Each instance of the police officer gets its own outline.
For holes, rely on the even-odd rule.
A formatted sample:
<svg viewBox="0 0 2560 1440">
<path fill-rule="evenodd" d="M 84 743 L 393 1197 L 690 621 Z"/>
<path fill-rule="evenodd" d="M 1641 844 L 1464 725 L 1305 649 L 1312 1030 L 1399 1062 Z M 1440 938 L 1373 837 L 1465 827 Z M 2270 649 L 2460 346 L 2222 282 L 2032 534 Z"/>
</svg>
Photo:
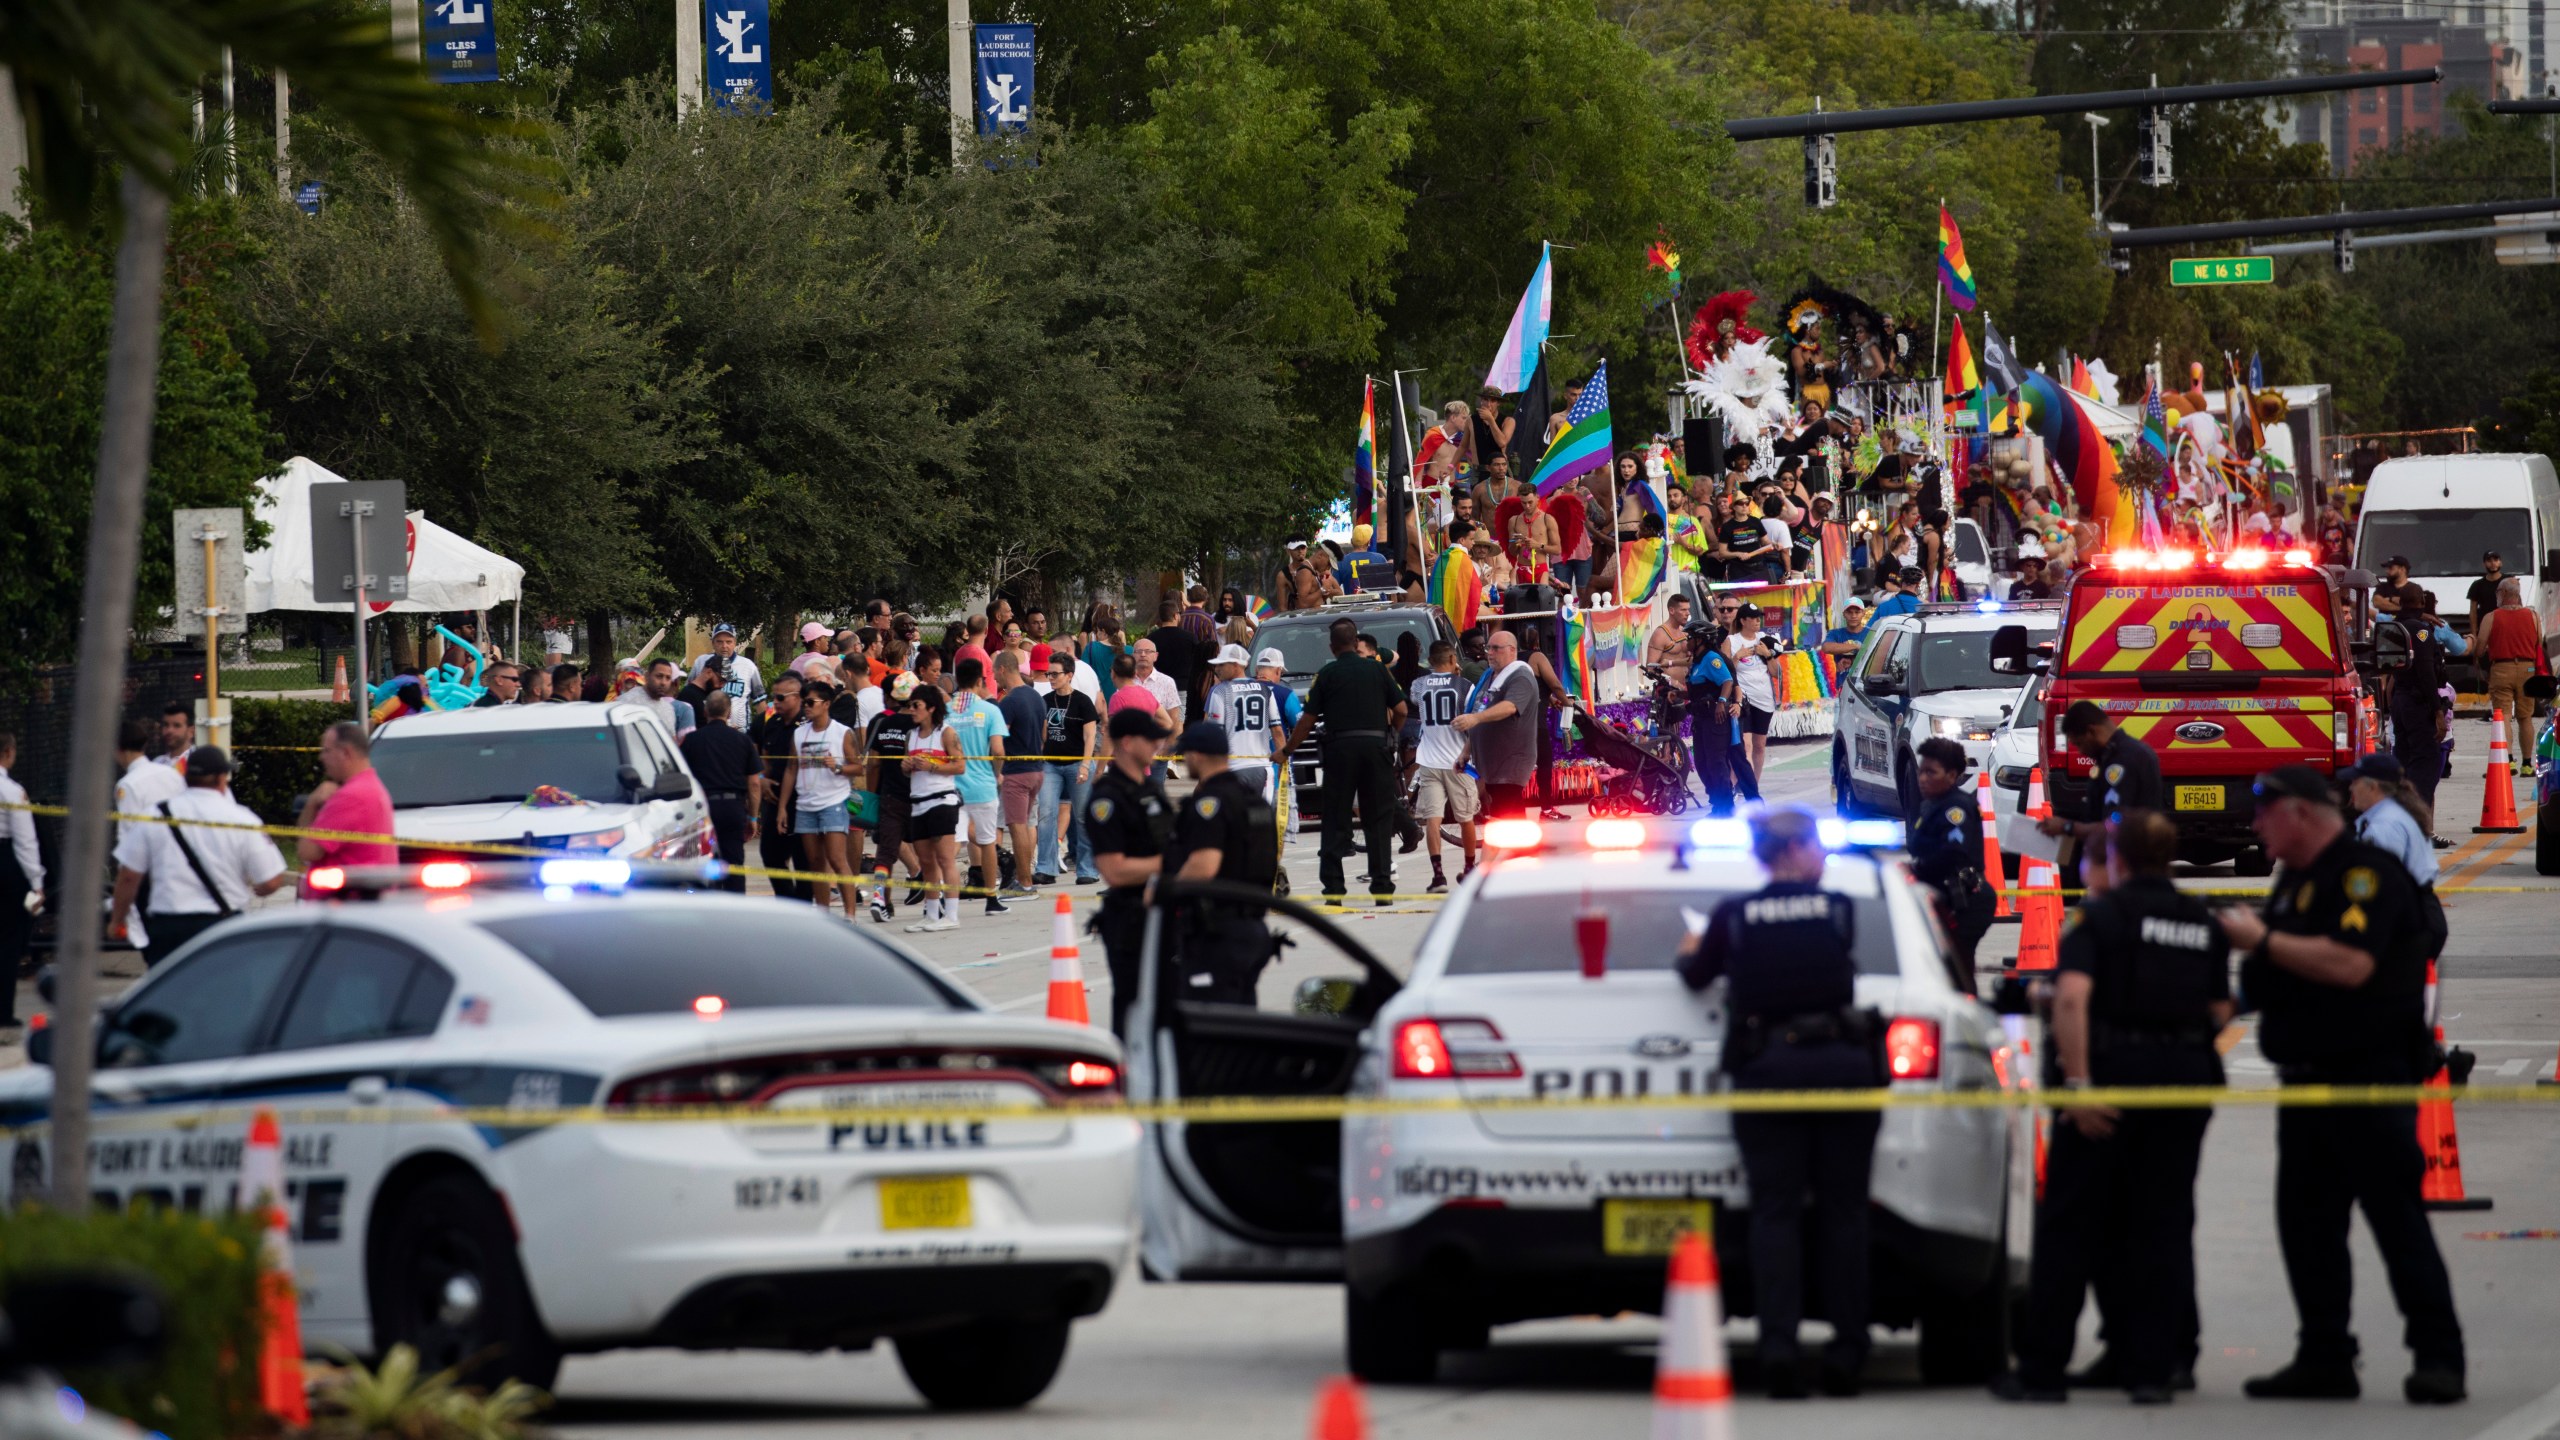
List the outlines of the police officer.
<svg viewBox="0 0 2560 1440">
<path fill-rule="evenodd" d="M 2260 1012 L 2259 1044 L 2284 1084 L 2418 1084 L 2432 1072 L 2436 1059 L 2423 1011 L 2422 920 L 2415 884 L 2396 859 L 2350 835 L 2326 777 L 2306 766 L 2285 766 L 2257 777 L 2253 825 L 2269 856 L 2280 864 L 2263 911 L 2227 908 L 2216 916 L 2233 946 L 2248 953 L 2239 973 L 2244 998 Z M 2347 1244 L 2350 1207 L 2361 1207 L 2388 1269 L 2415 1363 L 2402 1388 L 2410 1403 L 2451 1404 L 2466 1398 L 2464 1345 L 2448 1278 L 2421 1200 L 2426 1158 L 2417 1144 L 2414 1106 L 2283 1107 L 2277 1119 L 2277 1229 L 2299 1320 L 2297 1355 L 2288 1366 L 2244 1384 L 2251 1398 L 2355 1398 L 2357 1344 L 2349 1329 L 2351 1268 Z"/>
<path fill-rule="evenodd" d="M 2064 740 L 2092 762 L 2093 776 L 2084 787 L 2055 786 L 2052 814 L 2038 826 L 2045 835 L 2073 837 L 2064 847 L 2065 886 L 2079 884 L 2079 846 L 2095 836 L 2109 819 L 2131 809 L 2167 810 L 2167 803 L 2157 755 L 2146 743 L 2123 731 L 2102 707 L 2085 699 L 2070 706 L 2061 718 Z"/>
<path fill-rule="evenodd" d="M 1849 899 L 1820 887 L 1827 858 L 1812 815 L 1797 807 L 1773 807 L 1750 820 L 1754 853 L 1771 878 L 1764 889 L 1720 902 L 1702 932 L 1684 941 L 1676 967 L 1692 991 L 1726 978 L 1728 1026 L 1722 1064 L 1741 1090 L 1860 1089 L 1882 1085 L 1875 1016 L 1854 1007 L 1854 914 Z M 1820 1384 L 1829 1395 L 1855 1395 L 1868 1346 L 1870 1173 L 1880 1111 L 1859 1109 L 1833 1112 L 1736 1113 L 1732 1124 L 1749 1182 L 1751 1270 L 1768 1392 L 1772 1398 L 1801 1398 L 1808 1392 L 1797 1331 L 1802 1313 L 1803 1215 L 1810 1192 L 1824 1307 L 1835 1333 L 1820 1369 Z"/>
<path fill-rule="evenodd" d="M 1152 776 L 1156 745 L 1169 733 L 1145 709 L 1123 708 L 1109 718 L 1112 762 L 1092 785 L 1084 816 L 1098 871 L 1107 887 L 1096 923 L 1112 984 L 1112 1031 L 1126 1041 L 1126 1014 L 1137 992 L 1144 931 L 1146 888 L 1161 872 L 1163 851 L 1172 831 L 1173 807 L 1160 781 Z"/>
<path fill-rule="evenodd" d="M 2095 1370 L 2126 1389 L 2136 1404 L 2164 1404 L 2193 1382 L 2195 1323 L 2193 1243 L 2194 1184 L 2210 1109 L 2118 1109 L 2064 1104 L 2050 1146 L 2037 1213 L 2027 1326 L 2018 1341 L 2019 1369 L 1992 1387 L 2002 1399 L 2060 1400 L 2085 1290 L 2099 1281 L 2106 1315 L 2109 1353 Z M 2090 1086 L 2221 1086 L 2224 1075 L 2214 1040 L 2231 1015 L 2227 944 L 2212 912 L 2169 879 L 2178 839 L 2174 824 L 2155 810 L 2130 810 L 2108 827 L 2086 852 L 2093 892 L 2073 914 L 2060 945 L 2045 1082 L 2058 1093 Z"/>
<path fill-rule="evenodd" d="M 1961 783 L 1970 762 L 1960 743 L 1943 737 L 1933 737 L 1919 744 L 1916 778 L 1922 801 L 1909 826 L 1908 848 L 1914 877 L 1938 890 L 1949 931 L 1967 974 L 1972 972 L 1977 944 L 1991 926 L 1997 899 L 1983 868 L 1984 851 L 1982 818 L 1972 792 Z"/>
<path fill-rule="evenodd" d="M 1692 660 L 1687 679 L 1695 766 L 1714 815 L 1730 815 L 1735 802 L 1731 761 L 1736 742 L 1735 731 L 1739 710 L 1737 677 L 1724 653 L 1725 630 L 1711 622 L 1697 619 L 1685 627 Z"/>
<path fill-rule="evenodd" d="M 1383 662 L 1357 654 L 1358 624 L 1342 617 L 1328 627 L 1332 660 L 1317 673 L 1304 700 L 1304 710 L 1281 753 L 1292 756 L 1319 719 L 1323 722 L 1320 875 L 1323 896 L 1331 903 L 1341 904 L 1347 892 L 1344 859 L 1350 853 L 1352 809 L 1359 805 L 1372 892 L 1381 908 L 1391 904 L 1394 889 L 1392 837 L 1398 812 L 1392 738 L 1401 731 L 1406 699 Z"/>
<path fill-rule="evenodd" d="M 1222 723 L 1204 720 L 1187 728 L 1175 746 L 1199 785 L 1181 805 L 1163 860 L 1164 875 L 1190 881 L 1217 879 L 1263 891 L 1272 889 L 1278 866 L 1277 814 L 1258 787 L 1230 767 L 1230 735 Z M 1226 900 L 1188 899 L 1169 916 L 1181 959 L 1178 993 L 1184 998 L 1253 1006 L 1259 974 L 1275 953 L 1260 907 Z"/>
</svg>

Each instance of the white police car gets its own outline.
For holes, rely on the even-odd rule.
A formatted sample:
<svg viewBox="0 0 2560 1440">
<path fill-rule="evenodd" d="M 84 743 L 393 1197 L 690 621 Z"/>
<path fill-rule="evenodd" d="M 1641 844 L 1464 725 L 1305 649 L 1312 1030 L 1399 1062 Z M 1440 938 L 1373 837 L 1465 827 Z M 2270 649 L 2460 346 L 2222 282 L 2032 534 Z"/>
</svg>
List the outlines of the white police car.
<svg viewBox="0 0 2560 1440">
<path fill-rule="evenodd" d="M 1352 1095 L 1446 1107 L 1354 1116 L 1343 1124 L 1341 1161 L 1349 1365 L 1379 1381 L 1427 1381 L 1442 1350 L 1483 1346 L 1490 1325 L 1550 1316 L 1661 1308 L 1666 1249 L 1682 1226 L 1709 1228 L 1721 1252 L 1727 1312 L 1752 1313 L 1745 1216 L 1751 1200 L 1727 1112 L 1702 1108 L 1502 1108 L 1493 1102 L 1691 1095 L 1723 1090 L 1721 985 L 1693 996 L 1670 968 L 1691 910 L 1764 884 L 1740 822 L 1598 819 L 1573 828 L 1496 821 L 1486 839 L 1509 854 L 1454 893 L 1421 946 L 1410 980 L 1381 1007 L 1362 1039 Z M 2023 1110 L 1955 1107 L 1887 1110 L 1873 1166 L 1874 1320 L 1886 1326 L 1918 1325 L 1922 1374 L 1935 1382 L 1979 1380 L 2003 1363 L 2010 1301 L 2023 1290 L 2031 1229 L 2032 1147 Z M 1924 897 L 1897 858 L 1838 845 L 1823 882 L 1856 904 L 1857 1002 L 1889 1018 L 1885 1057 L 1897 1092 L 1948 1092 L 2006 1087 L 2026 1081 L 2001 1022 L 1952 962 Z M 1898 844 L 1899 824 L 1867 820 L 1865 840 Z M 1824 821 L 1828 838 L 1846 842 L 1844 822 Z"/>
<path fill-rule="evenodd" d="M 632 1346 L 822 1350 L 894 1339 L 909 1379 L 937 1407 L 1018 1406 L 1039 1395 L 1061 1364 L 1071 1320 L 1100 1311 L 1135 1243 L 1135 1122 L 1063 1113 L 1075 1099 L 1118 1098 L 1120 1050 L 1104 1031 L 994 1013 L 907 949 L 807 908 L 721 894 L 614 888 L 634 867 L 601 858 L 513 866 L 435 863 L 397 873 L 427 897 L 262 910 L 214 929 L 122 996 L 100 1023 L 92 1184 L 102 1204 L 154 1203 L 188 1211 L 236 1204 L 249 1106 L 279 1110 L 306 1344 L 375 1353 L 409 1342 L 433 1369 L 496 1353 L 491 1371 L 549 1383 L 563 1354 Z M 14 1127 L 13 1193 L 23 1203 L 44 1186 L 49 1066 L 0 1073 L 0 1122 Z M 896 1118 L 900 1106 L 1058 1107 L 1061 1113 L 968 1120 Z M 512 1125 L 485 1112 L 590 1106 L 630 1118 Z M 699 1105 L 750 1106 L 755 1121 L 650 1119 L 652 1113 Z M 348 896 L 375 882 L 375 871 L 313 875 Z M 545 887 L 489 881 L 530 871 Z"/>
<path fill-rule="evenodd" d="M 1990 646 L 1993 635 L 2008 625 L 2022 626 L 2032 639 L 2050 640 L 2059 626 L 2060 602 L 1981 602 L 1925 604 L 1915 613 L 1875 621 L 1837 686 L 1832 771 L 1834 799 L 1840 814 L 1910 816 L 1917 807 L 1916 747 L 1933 736 L 1959 741 L 1977 769 L 1989 763 L 1994 736 L 2014 706 L 2018 681 L 1991 668 Z"/>
</svg>

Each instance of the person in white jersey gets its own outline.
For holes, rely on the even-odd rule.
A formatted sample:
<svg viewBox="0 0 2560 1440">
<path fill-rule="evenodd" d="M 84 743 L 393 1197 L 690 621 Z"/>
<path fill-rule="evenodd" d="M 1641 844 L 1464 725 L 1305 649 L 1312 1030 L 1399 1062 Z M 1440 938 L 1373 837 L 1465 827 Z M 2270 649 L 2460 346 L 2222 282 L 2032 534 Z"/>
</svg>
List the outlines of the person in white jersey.
<svg viewBox="0 0 2560 1440">
<path fill-rule="evenodd" d="M 1474 778 L 1464 771 L 1466 740 L 1453 722 L 1465 710 L 1470 686 L 1459 670 L 1455 645 L 1448 640 L 1437 640 L 1428 651 L 1429 670 L 1411 683 L 1408 696 L 1421 728 L 1416 753 L 1415 818 L 1423 824 L 1433 873 L 1428 892 L 1441 892 L 1448 888 L 1442 861 L 1442 821 L 1457 822 L 1464 863 L 1460 881 L 1474 868 L 1478 857 L 1478 798 Z"/>
</svg>

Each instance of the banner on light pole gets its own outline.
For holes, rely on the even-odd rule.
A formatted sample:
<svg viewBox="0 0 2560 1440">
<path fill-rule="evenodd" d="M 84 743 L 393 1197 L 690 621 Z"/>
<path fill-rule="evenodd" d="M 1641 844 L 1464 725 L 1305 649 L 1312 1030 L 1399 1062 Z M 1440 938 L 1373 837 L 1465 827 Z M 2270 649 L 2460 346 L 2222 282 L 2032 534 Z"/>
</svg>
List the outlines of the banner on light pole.
<svg viewBox="0 0 2560 1440">
<path fill-rule="evenodd" d="M 977 130 L 981 137 L 1020 137 L 1028 132 L 1033 102 L 1034 26 L 1029 24 L 981 25 L 974 26 Z"/>
<path fill-rule="evenodd" d="M 431 0 L 421 19 L 421 57 L 430 76 L 440 83 L 490 83 L 500 79 L 490 0 Z"/>
<path fill-rule="evenodd" d="M 769 55 L 769 13 L 767 0 L 706 0 L 706 29 L 712 43 L 707 62 L 708 87 L 715 104 L 735 110 L 751 99 L 759 109 L 772 104 L 771 65 Z"/>
</svg>

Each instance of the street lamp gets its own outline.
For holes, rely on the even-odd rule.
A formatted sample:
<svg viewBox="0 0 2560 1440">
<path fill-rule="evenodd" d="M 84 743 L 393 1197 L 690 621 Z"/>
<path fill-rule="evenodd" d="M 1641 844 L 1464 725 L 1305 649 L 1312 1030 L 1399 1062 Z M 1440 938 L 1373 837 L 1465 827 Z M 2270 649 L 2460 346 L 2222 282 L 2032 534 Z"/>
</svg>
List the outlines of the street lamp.
<svg viewBox="0 0 2560 1440">
<path fill-rule="evenodd" d="M 2100 206 L 2099 164 L 2099 131 L 2110 123 L 2102 114 L 2091 112 L 2083 115 L 2090 128 L 2092 174 L 2091 195 L 2093 226 L 2103 224 Z"/>
</svg>

